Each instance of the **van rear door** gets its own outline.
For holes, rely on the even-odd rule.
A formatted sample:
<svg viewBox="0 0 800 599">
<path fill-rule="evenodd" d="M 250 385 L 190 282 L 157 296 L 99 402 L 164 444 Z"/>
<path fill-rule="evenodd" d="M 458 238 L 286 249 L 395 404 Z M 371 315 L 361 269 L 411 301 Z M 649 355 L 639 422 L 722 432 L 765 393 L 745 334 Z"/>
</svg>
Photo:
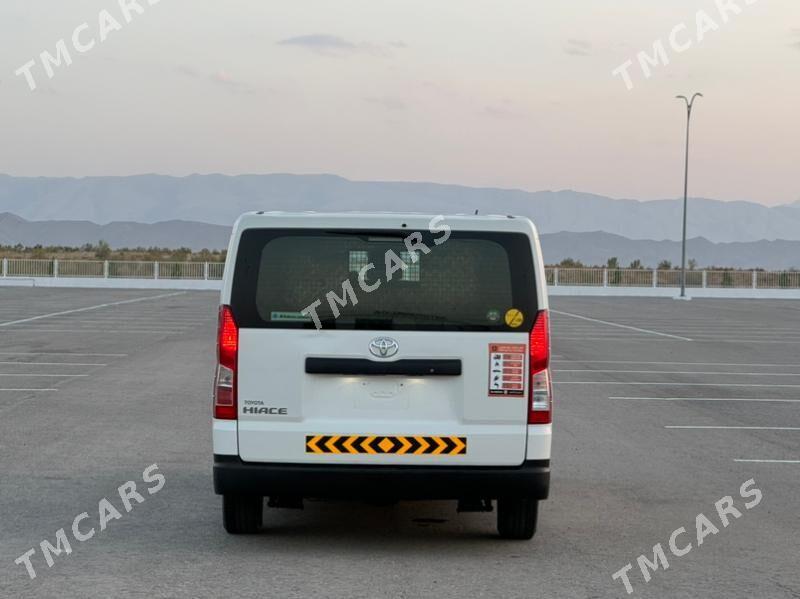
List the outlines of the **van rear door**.
<svg viewBox="0 0 800 599">
<path fill-rule="evenodd" d="M 239 327 L 238 386 L 238 437 L 240 457 L 247 462 L 440 465 L 515 465 L 524 462 L 527 436 L 529 335 L 537 313 L 532 237 L 522 232 L 452 231 L 446 239 L 429 231 L 259 228 L 242 231 L 236 253 L 230 308 Z M 409 234 L 416 243 L 409 252 Z"/>
</svg>

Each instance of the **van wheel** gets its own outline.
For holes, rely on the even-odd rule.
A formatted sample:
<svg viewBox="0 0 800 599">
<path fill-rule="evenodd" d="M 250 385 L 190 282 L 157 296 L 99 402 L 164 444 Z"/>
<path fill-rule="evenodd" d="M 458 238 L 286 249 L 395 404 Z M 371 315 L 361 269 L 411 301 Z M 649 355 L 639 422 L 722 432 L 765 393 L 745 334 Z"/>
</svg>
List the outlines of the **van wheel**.
<svg viewBox="0 0 800 599">
<path fill-rule="evenodd" d="M 223 495 L 223 522 L 225 530 L 230 534 L 251 534 L 256 533 L 262 524 L 263 512 L 263 497 L 259 496 L 251 496 L 227 495 Z"/>
<path fill-rule="evenodd" d="M 497 504 L 497 526 L 500 537 L 505 539 L 530 540 L 535 535 L 538 513 L 538 500 L 525 497 L 515 497 L 513 498 L 499 498 Z"/>
</svg>

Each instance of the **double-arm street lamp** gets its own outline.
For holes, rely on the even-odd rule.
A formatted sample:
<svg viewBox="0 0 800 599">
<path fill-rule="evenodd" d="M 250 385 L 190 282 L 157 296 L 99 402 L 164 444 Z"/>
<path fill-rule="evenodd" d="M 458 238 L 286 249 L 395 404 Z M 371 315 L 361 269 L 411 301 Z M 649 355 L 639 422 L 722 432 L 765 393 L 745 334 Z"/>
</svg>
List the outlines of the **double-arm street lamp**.
<svg viewBox="0 0 800 599">
<path fill-rule="evenodd" d="M 676 96 L 676 98 L 685 100 L 687 111 L 686 140 L 685 163 L 684 198 L 683 211 L 682 255 L 681 262 L 681 288 L 680 297 L 685 299 L 686 279 L 686 249 L 687 227 L 688 182 L 689 152 L 689 139 L 691 116 L 694 101 L 698 97 L 703 97 L 702 93 L 695 93 L 690 99 L 682 95 Z"/>
</svg>

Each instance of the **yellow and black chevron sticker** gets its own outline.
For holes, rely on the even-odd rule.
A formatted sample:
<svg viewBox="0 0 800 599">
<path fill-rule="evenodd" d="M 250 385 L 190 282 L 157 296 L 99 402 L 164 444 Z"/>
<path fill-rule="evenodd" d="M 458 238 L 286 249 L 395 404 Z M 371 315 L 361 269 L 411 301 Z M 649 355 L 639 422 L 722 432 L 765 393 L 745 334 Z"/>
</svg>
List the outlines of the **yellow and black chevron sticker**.
<svg viewBox="0 0 800 599">
<path fill-rule="evenodd" d="M 451 436 L 370 436 L 348 435 L 308 435 L 306 439 L 306 453 L 319 454 L 368 454 L 383 455 L 387 454 L 400 455 L 465 455 L 467 451 L 467 438 Z"/>
</svg>

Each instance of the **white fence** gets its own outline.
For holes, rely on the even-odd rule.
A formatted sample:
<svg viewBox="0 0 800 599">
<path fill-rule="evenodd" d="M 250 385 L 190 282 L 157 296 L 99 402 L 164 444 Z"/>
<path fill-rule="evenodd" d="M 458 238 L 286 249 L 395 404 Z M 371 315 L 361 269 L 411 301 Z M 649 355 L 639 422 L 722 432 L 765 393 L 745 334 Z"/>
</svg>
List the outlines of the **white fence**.
<svg viewBox="0 0 800 599">
<path fill-rule="evenodd" d="M 22 284 L 57 287 L 106 287 L 198 289 L 219 289 L 219 282 L 223 278 L 224 262 L 154 262 L 11 259 L 3 258 L 0 273 L 0 284 Z M 546 269 L 547 281 L 551 295 L 627 295 L 673 297 L 681 282 L 681 270 L 671 270 L 585 268 L 550 267 Z M 691 270 L 686 272 L 686 285 L 690 295 L 697 297 L 775 297 L 800 298 L 800 271 Z"/>
<path fill-rule="evenodd" d="M 681 284 L 681 270 L 615 269 L 585 268 L 566 268 L 555 267 L 546 269 L 549 287 L 592 287 L 615 288 L 679 288 Z M 800 271 L 691 270 L 686 272 L 686 287 L 690 289 L 800 289 Z"/>
<path fill-rule="evenodd" d="M 184 262 L 149 262 L 85 260 L 47 260 L 3 258 L 0 264 L 0 285 L 22 285 L 52 287 L 92 287 L 174 289 L 219 289 L 224 269 L 224 263 Z"/>
<path fill-rule="evenodd" d="M 92 261 L 13 259 L 3 258 L 1 277 L 6 278 L 20 277 L 25 278 L 92 278 L 115 279 L 142 279 L 207 280 L 221 280 L 225 263 L 181 262 L 144 262 L 122 261 Z"/>
<path fill-rule="evenodd" d="M 581 269 L 554 267 L 546 269 L 550 295 L 581 296 L 629 296 L 652 297 L 676 297 L 681 284 L 681 270 L 622 269 L 586 268 Z M 691 270 L 686 272 L 687 297 L 708 298 L 800 299 L 800 271 Z"/>
</svg>

